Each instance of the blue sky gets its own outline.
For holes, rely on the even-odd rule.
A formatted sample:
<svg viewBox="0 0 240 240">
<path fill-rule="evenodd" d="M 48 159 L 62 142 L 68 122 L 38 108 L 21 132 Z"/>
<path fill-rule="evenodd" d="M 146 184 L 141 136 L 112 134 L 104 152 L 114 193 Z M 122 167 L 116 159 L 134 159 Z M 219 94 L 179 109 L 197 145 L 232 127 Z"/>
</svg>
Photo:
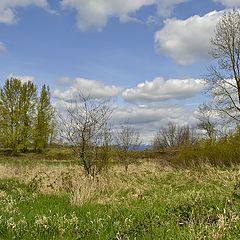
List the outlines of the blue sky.
<svg viewBox="0 0 240 240">
<path fill-rule="evenodd" d="M 115 103 L 116 112 L 113 118 L 120 121 L 129 120 L 137 129 L 141 130 L 143 136 L 148 142 L 156 130 L 168 121 L 175 121 L 181 124 L 192 124 L 196 123 L 195 109 L 204 99 L 201 93 L 203 88 L 202 79 L 212 59 L 208 56 L 209 46 L 209 40 L 212 35 L 215 26 L 224 9 L 240 6 L 240 0 L 134 0 L 128 1 L 120 0 L 0 0 L 0 80 L 1 86 L 11 74 L 24 80 L 31 79 L 39 86 L 45 83 L 50 85 L 56 107 L 62 106 L 62 103 L 75 98 L 79 90 L 90 91 L 93 96 L 97 98 L 110 96 L 118 99 Z"/>
</svg>

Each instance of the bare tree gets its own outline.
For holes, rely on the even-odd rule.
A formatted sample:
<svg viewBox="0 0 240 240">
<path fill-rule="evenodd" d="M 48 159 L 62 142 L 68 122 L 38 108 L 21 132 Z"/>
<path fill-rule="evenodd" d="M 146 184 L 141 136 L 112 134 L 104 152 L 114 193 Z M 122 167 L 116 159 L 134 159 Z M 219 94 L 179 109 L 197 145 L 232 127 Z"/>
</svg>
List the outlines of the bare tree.
<svg viewBox="0 0 240 240">
<path fill-rule="evenodd" d="M 217 122 L 214 117 L 214 113 L 211 108 L 211 107 L 204 103 L 198 107 L 198 113 L 197 117 L 199 121 L 198 123 L 198 127 L 200 130 L 204 130 L 206 134 L 209 139 L 214 141 L 216 140 L 217 128 Z"/>
<path fill-rule="evenodd" d="M 226 118 L 226 116 L 235 121 L 239 123 L 240 119 L 240 14 L 238 10 L 231 10 L 225 12 L 219 21 L 215 29 L 215 34 L 211 41 L 211 48 L 210 52 L 212 56 L 216 61 L 216 64 L 209 67 L 209 73 L 206 78 L 208 89 L 207 87 L 208 92 L 212 97 L 212 103 L 213 109 L 219 112 Z"/>
<path fill-rule="evenodd" d="M 153 145 L 155 149 L 163 149 L 176 147 L 178 145 L 177 136 L 177 127 L 175 123 L 169 122 L 166 127 L 161 128 L 154 137 L 153 141 Z"/>
<path fill-rule="evenodd" d="M 154 136 L 153 143 L 153 147 L 156 149 L 173 149 L 185 144 L 192 144 L 196 142 L 198 140 L 197 135 L 195 129 L 191 128 L 188 126 L 181 126 L 181 127 L 172 122 L 169 122 L 166 127 L 164 127 L 160 128 L 156 135 Z"/>
<path fill-rule="evenodd" d="M 59 121 L 60 135 L 64 142 L 66 142 L 71 145 L 74 151 L 83 164 L 85 170 L 87 174 L 94 176 L 96 173 L 98 164 L 96 164 L 97 156 L 96 158 L 96 153 L 99 147 L 106 146 L 108 139 L 106 134 L 108 122 L 110 118 L 112 113 L 112 109 L 110 104 L 108 100 L 99 100 L 93 99 L 89 96 L 84 96 L 84 94 L 80 94 L 77 101 L 73 102 L 66 108 L 66 112 L 63 114 L 59 114 Z"/>
<path fill-rule="evenodd" d="M 123 125 L 117 133 L 116 136 L 116 143 L 119 150 L 121 160 L 123 161 L 125 168 L 126 171 L 128 171 L 128 167 L 130 163 L 129 155 L 129 151 L 138 149 L 141 143 L 140 135 L 139 132 L 138 132 L 129 126 L 127 125 Z"/>
</svg>

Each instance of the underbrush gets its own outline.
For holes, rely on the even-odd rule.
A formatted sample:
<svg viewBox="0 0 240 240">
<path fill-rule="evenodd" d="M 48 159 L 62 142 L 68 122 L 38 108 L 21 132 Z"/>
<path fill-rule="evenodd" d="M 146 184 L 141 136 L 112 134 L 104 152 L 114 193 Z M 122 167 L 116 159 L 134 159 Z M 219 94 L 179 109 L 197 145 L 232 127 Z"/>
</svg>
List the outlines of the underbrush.
<svg viewBox="0 0 240 240">
<path fill-rule="evenodd" d="M 194 145 L 189 145 L 181 146 L 179 150 L 177 155 L 172 159 L 172 164 L 178 166 L 184 166 L 188 167 L 199 166 L 207 164 L 214 166 L 225 166 L 230 167 L 240 163 L 240 130 L 234 134 L 226 138 L 223 138 L 217 141 L 207 140 L 203 140 L 198 143 Z"/>
<path fill-rule="evenodd" d="M 38 165 L 29 169 L 26 165 L 21 168 L 10 166 L 1 166 L 0 173 L 0 239 L 144 239 L 239 239 L 240 229 L 239 211 L 240 207 L 240 168 L 230 169 L 222 169 L 206 166 L 195 170 L 173 169 L 169 167 L 163 167 L 157 164 L 146 162 L 137 166 L 131 165 L 127 174 L 122 166 L 114 166 L 108 171 L 94 178 L 87 177 L 79 166 L 53 165 Z"/>
</svg>

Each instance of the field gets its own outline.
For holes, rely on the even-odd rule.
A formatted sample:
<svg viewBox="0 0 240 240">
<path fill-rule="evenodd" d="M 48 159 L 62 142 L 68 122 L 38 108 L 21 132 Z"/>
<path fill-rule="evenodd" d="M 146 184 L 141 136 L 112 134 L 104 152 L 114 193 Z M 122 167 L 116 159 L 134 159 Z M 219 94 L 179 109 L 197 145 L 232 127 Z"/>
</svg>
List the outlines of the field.
<svg viewBox="0 0 240 240">
<path fill-rule="evenodd" d="M 194 239 L 239 239 L 240 233 L 240 167 L 222 168 L 216 168 L 208 166 L 188 169 L 177 169 L 158 162 L 146 161 L 130 165 L 129 171 L 125 172 L 124 167 L 120 165 L 113 165 L 109 170 L 94 178 L 87 177 L 80 166 L 73 162 L 59 161 L 30 161 L 1 161 L 0 166 L 0 239 L 87 239 L 91 240 L 98 239 Z"/>
</svg>

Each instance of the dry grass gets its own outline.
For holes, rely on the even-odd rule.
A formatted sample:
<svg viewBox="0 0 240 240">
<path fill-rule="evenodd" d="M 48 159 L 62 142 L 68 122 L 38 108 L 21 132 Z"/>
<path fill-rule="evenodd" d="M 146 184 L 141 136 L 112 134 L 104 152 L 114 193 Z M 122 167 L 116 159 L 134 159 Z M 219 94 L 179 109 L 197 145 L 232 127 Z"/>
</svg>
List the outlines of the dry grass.
<svg viewBox="0 0 240 240">
<path fill-rule="evenodd" d="M 171 168 L 164 168 L 155 163 L 150 163 L 146 162 L 139 165 L 131 165 L 128 172 L 125 172 L 124 167 L 120 166 L 115 166 L 100 175 L 93 178 L 89 176 L 86 176 L 82 168 L 76 165 L 70 167 L 61 165 L 57 166 L 49 166 L 42 164 L 40 164 L 30 168 L 27 166 L 17 167 L 5 165 L 0 165 L 0 179 L 8 179 L 15 178 L 28 184 L 34 189 L 46 194 L 53 194 L 70 193 L 71 203 L 79 205 L 93 200 L 99 203 L 114 202 L 123 200 L 119 196 L 124 190 L 127 194 L 127 197 L 134 198 L 143 197 L 144 192 L 151 189 L 152 182 L 146 181 L 146 179 L 155 179 L 159 178 L 163 175 L 173 171 Z"/>
<path fill-rule="evenodd" d="M 0 165 L 0 179 L 15 178 L 26 183 L 35 190 L 45 194 L 68 194 L 72 204 L 81 205 L 88 202 L 94 202 L 102 204 L 111 203 L 118 203 L 133 199 L 142 199 L 147 198 L 148 192 L 151 191 L 151 199 L 155 194 L 154 189 L 159 189 L 160 185 L 162 190 L 161 201 L 167 202 L 169 198 L 166 196 L 174 194 L 173 190 L 175 187 L 171 181 L 171 177 L 178 184 L 178 188 L 184 188 L 193 182 L 200 185 L 204 188 L 207 187 L 210 181 L 220 182 L 225 187 L 231 187 L 240 180 L 240 169 L 232 169 L 224 170 L 207 166 L 199 170 L 190 170 L 184 169 L 178 170 L 168 167 L 164 167 L 156 163 L 146 161 L 140 164 L 131 165 L 128 172 L 125 171 L 123 166 L 114 166 L 106 172 L 98 175 L 94 178 L 86 176 L 82 168 L 77 165 L 69 166 L 59 165 L 51 166 L 44 164 L 39 164 L 30 168 L 27 166 L 17 167 L 6 165 Z M 178 193 L 176 197 L 181 201 L 183 199 L 194 199 L 197 201 L 204 197 L 204 190 L 199 190 L 191 189 Z M 160 198 L 157 194 L 154 198 Z M 217 185 L 213 188 L 220 188 Z"/>
<path fill-rule="evenodd" d="M 103 204 L 108 203 L 118 203 L 124 200 L 142 198 L 146 198 L 148 193 L 160 184 L 164 194 L 172 193 L 171 178 L 173 174 L 175 182 L 179 178 L 179 187 L 183 187 L 187 184 L 193 182 L 201 184 L 202 186 L 206 185 L 211 181 L 221 181 L 223 185 L 233 184 L 240 179 L 240 170 L 228 170 L 228 171 L 206 166 L 201 171 L 183 170 L 177 170 L 169 167 L 165 167 L 153 162 L 144 162 L 137 165 L 131 165 L 128 172 L 125 171 L 123 166 L 115 166 L 100 175 L 93 178 L 85 175 L 83 169 L 77 165 L 71 166 L 58 165 L 54 166 L 39 164 L 30 168 L 27 166 L 17 167 L 5 165 L 0 165 L 0 179 L 15 178 L 20 180 L 26 183 L 34 189 L 42 193 L 49 194 L 69 194 L 72 204 L 81 205 L 87 202 L 94 202 Z M 195 196 L 196 199 L 201 198 L 201 190 L 193 191 L 192 188 L 190 192 L 178 193 L 178 198 L 186 198 Z M 163 201 L 166 195 L 162 194 Z M 155 194 L 153 190 L 152 194 Z"/>
</svg>

